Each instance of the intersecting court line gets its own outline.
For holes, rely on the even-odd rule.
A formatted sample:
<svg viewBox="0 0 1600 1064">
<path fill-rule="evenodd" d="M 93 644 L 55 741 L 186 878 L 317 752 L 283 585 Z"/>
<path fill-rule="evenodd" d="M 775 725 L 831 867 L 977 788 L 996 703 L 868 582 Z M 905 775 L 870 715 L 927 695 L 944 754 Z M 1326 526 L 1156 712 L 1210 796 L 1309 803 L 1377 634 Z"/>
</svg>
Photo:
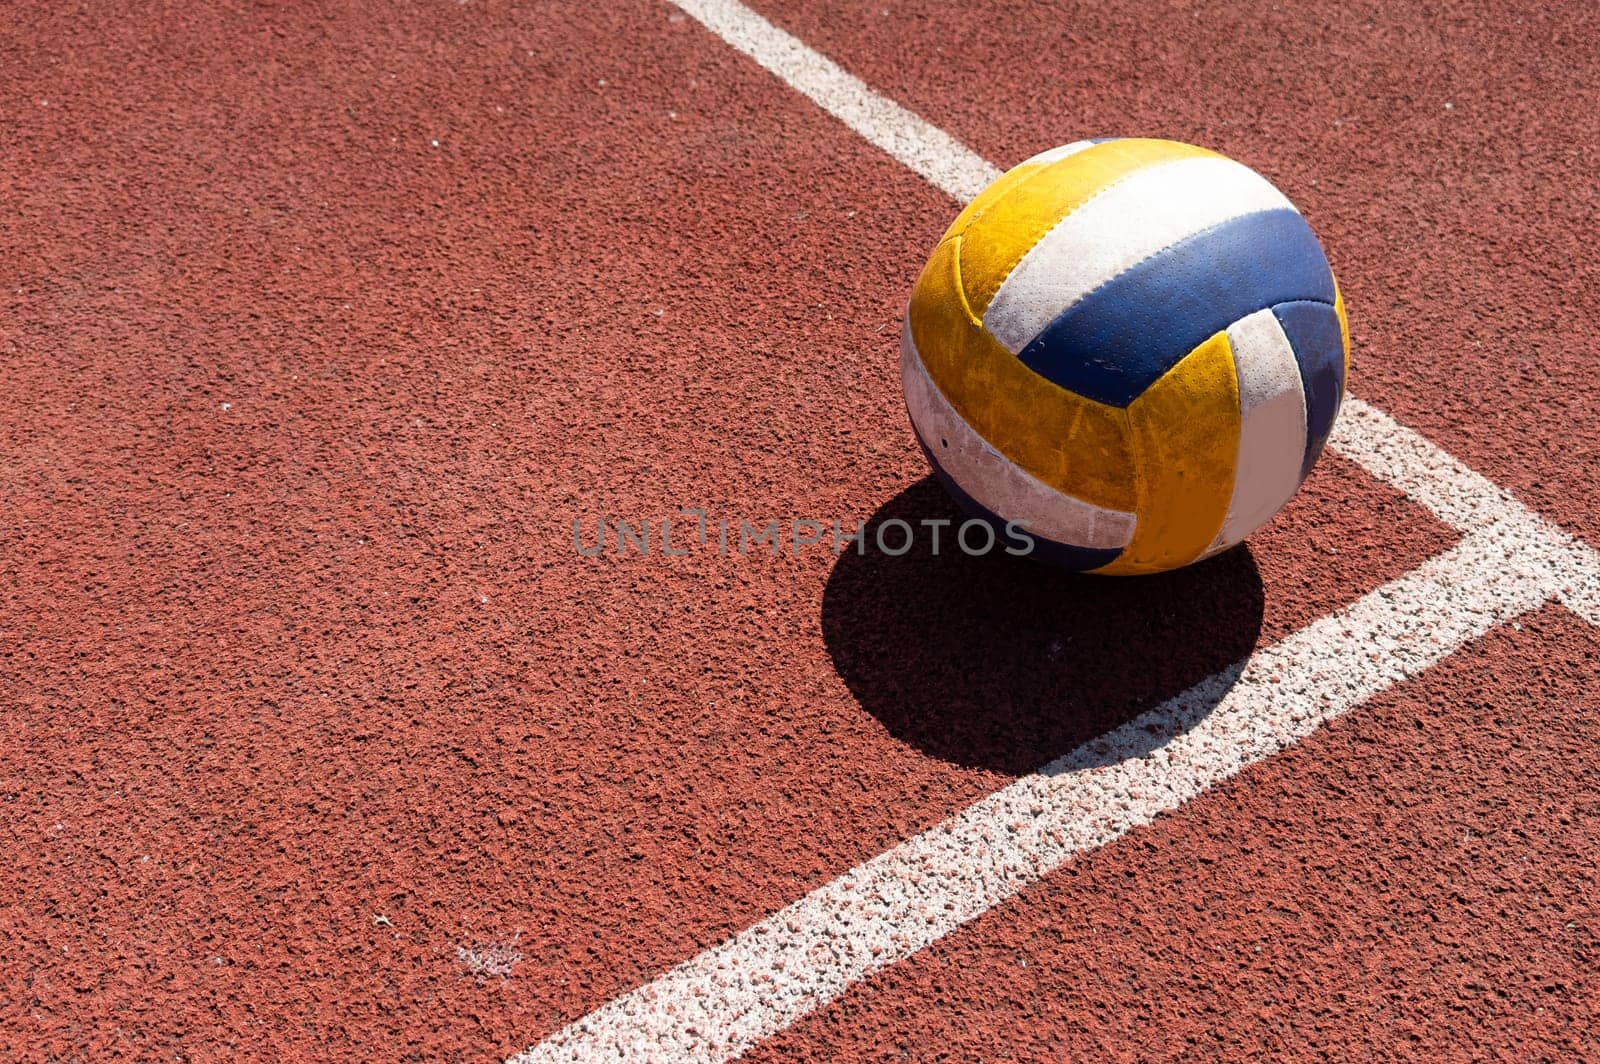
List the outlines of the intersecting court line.
<svg viewBox="0 0 1600 1064">
<path fill-rule="evenodd" d="M 881 854 L 738 934 L 603 1006 L 512 1059 L 513 1064 L 604 1059 L 721 1061 L 728 1060 L 829 1002 L 855 983 L 941 939 L 1087 850 L 1098 848 L 1311 734 L 1314 730 L 1504 623 L 1555 598 L 1592 624 L 1600 625 L 1600 555 L 1415 432 L 1352 396 L 1344 404 L 1329 445 L 1463 534 L 1454 546 L 1400 577 Z M 900 106 L 735 0 L 671 0 L 689 15 L 885 152 L 964 204 L 1001 172 L 947 134 Z"/>
</svg>

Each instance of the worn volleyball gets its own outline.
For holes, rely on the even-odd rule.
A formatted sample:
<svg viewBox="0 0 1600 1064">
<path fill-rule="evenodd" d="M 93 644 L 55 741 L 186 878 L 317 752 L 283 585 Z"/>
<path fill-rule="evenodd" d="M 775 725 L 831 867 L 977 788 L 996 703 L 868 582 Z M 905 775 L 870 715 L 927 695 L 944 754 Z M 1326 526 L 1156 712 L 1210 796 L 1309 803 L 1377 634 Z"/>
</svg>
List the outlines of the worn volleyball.
<svg viewBox="0 0 1600 1064">
<path fill-rule="evenodd" d="M 1204 148 L 1165 140 L 1128 138 L 1077 142 L 1037 155 L 999 177 L 961 212 L 939 242 L 913 289 L 902 335 L 902 377 L 912 426 L 935 472 L 967 513 L 988 521 L 1042 559 L 1072 570 L 1141 575 L 1174 569 L 1228 549 L 1265 523 L 1289 501 L 1316 462 L 1341 405 L 1348 370 L 1349 336 L 1342 297 L 1318 239 L 1288 198 L 1252 169 Z"/>
</svg>

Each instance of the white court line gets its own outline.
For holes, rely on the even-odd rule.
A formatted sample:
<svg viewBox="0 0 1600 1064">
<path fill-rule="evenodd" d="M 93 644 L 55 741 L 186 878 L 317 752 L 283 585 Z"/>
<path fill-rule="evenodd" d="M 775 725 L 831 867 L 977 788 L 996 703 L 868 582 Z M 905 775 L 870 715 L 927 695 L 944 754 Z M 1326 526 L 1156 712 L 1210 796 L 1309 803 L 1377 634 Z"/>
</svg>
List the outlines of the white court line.
<svg viewBox="0 0 1600 1064">
<path fill-rule="evenodd" d="M 606 1059 L 721 1061 L 735 1056 L 830 1001 L 863 978 L 924 948 L 1086 850 L 1096 849 L 1294 743 L 1390 686 L 1417 674 L 1493 627 L 1557 598 L 1591 623 L 1600 625 L 1600 556 L 1419 435 L 1359 400 L 1347 398 L 1330 442 L 1338 452 L 1388 482 L 1463 534 L 1463 540 L 1422 566 L 1013 784 L 847 873 L 759 923 L 589 1014 L 516 1057 L 515 1064 Z M 679 7 L 873 143 L 960 201 L 969 198 L 1000 173 L 957 141 L 870 89 L 826 58 L 733 0 L 673 0 Z"/>
<path fill-rule="evenodd" d="M 1435 515 L 1442 522 L 1464 533 L 1482 533 L 1496 528 L 1515 529 L 1520 548 L 1559 574 L 1552 587 L 1552 595 L 1589 623 L 1600 627 L 1600 556 L 1589 545 L 1523 505 L 1508 492 L 1471 469 L 1428 440 L 1360 399 L 1345 397 L 1328 445 L 1375 477 L 1386 482 Z"/>
<path fill-rule="evenodd" d="M 604 1059 L 721 1061 L 736 1055 L 838 996 L 853 983 L 930 945 L 1085 851 L 1101 846 L 1312 733 L 1317 727 L 1398 681 L 1422 671 L 1470 639 L 1548 600 L 1559 574 L 1525 557 L 1540 547 L 1499 526 L 1490 526 L 1402 577 L 1206 681 L 862 865 L 739 934 L 585 1017 L 517 1058 L 517 1064 Z"/>
<path fill-rule="evenodd" d="M 739 3 L 722 0 L 670 0 L 725 41 L 908 168 L 964 204 L 999 176 L 1000 171 L 949 135 L 898 104 L 878 94 L 841 67 Z"/>
</svg>

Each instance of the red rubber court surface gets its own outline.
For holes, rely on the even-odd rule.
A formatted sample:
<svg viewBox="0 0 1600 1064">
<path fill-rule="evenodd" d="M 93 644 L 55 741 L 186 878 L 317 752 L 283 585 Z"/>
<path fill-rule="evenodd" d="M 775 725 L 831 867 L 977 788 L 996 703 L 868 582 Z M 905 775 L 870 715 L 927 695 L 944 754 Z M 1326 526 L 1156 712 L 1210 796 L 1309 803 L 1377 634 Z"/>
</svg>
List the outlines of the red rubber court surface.
<svg viewBox="0 0 1600 1064">
<path fill-rule="evenodd" d="M 491 1059 L 513 1054 L 1077 746 L 1418 567 L 1459 536 L 1399 490 L 1330 452 L 1292 506 L 1243 549 L 1161 579 L 1097 582 L 956 555 L 721 554 L 673 529 L 687 556 L 581 556 L 571 526 L 604 515 L 656 522 L 690 506 L 736 521 L 953 517 L 916 451 L 897 391 L 896 333 L 907 286 L 956 204 L 666 3 L 510 6 L 473 2 L 398 9 L 126 6 L 114 14 L 18 5 L 0 35 L 0 448 L 0 696 L 0 1055 L 10 1059 Z M 1596 634 L 1554 605 L 1494 633 L 1276 758 L 1064 870 L 755 1049 L 755 1057 L 1161 1055 L 1504 1049 L 1508 1055 L 1580 1056 L 1594 1048 Z M 1405 10 L 1333 12 L 1327 33 L 1234 4 L 1139 17 L 1127 9 L 782 8 L 764 13 L 995 162 L 1108 130 L 1205 142 L 1261 168 L 1307 210 L 1340 270 L 1356 333 L 1354 388 L 1581 536 L 1599 533 L 1587 467 L 1600 437 L 1593 253 L 1584 245 L 1600 132 L 1578 99 L 1593 77 L 1592 27 Z M 1234 34 L 1250 49 L 1211 77 Z"/>
<path fill-rule="evenodd" d="M 1555 607 L 1509 626 L 1276 759 L 1255 767 L 1136 838 L 1070 865 L 1055 882 L 989 914 L 748 1055 L 753 1060 L 906 1059 L 936 1053 L 962 1059 L 1409 1058 L 1589 1059 L 1594 1051 L 1596 846 L 1600 846 L 1600 772 L 1593 759 L 1600 719 L 1571 709 L 1600 703 L 1594 659 L 1600 643 L 1593 628 Z"/>
</svg>

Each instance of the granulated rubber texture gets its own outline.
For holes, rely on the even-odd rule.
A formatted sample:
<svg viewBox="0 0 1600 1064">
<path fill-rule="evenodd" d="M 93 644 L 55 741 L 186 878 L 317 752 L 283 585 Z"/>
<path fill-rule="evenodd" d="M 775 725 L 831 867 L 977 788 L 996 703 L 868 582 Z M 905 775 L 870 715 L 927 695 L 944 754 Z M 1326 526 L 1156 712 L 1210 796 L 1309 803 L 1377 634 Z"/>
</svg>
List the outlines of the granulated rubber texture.
<svg viewBox="0 0 1600 1064">
<path fill-rule="evenodd" d="M 581 557 L 573 519 L 660 520 L 689 505 L 737 521 L 954 516 L 917 455 L 897 392 L 895 337 L 907 286 L 956 206 L 664 4 L 343 6 L 338 9 L 122 4 L 115 12 L 17 4 L 0 30 L 0 273 L 0 478 L 8 516 L 0 527 L 0 1056 L 10 1059 L 482 1058 L 517 1050 L 1137 711 L 1416 566 L 1454 538 L 1416 505 L 1330 454 L 1283 516 L 1242 549 L 1168 578 L 1112 585 L 956 555 L 718 554 Z M 1227 105 L 1283 139 L 1229 142 L 1200 128 L 1154 130 L 1227 149 L 1275 176 L 1322 230 L 1354 310 L 1358 392 L 1383 402 L 1579 528 L 1587 485 L 1561 471 L 1588 452 L 1586 390 L 1521 438 L 1561 448 L 1561 463 L 1508 443 L 1531 416 L 1508 401 L 1504 422 L 1473 421 L 1474 388 L 1516 361 L 1457 341 L 1507 331 L 1467 312 L 1460 293 L 1491 291 L 1555 368 L 1512 393 L 1537 409 L 1592 324 L 1556 316 L 1595 297 L 1548 217 L 1487 263 L 1418 238 L 1405 258 L 1352 240 L 1400 240 L 1436 194 L 1426 176 L 1468 174 L 1428 136 L 1396 126 L 1424 170 L 1379 188 L 1360 169 L 1395 165 L 1371 105 L 1356 160 L 1299 152 L 1299 96 L 1270 92 L 1271 81 L 1234 83 Z M 890 53 L 928 81 L 903 98 L 998 159 L 1025 155 L 1022 116 L 974 125 L 918 18 L 897 19 L 911 43 Z M 1357 72 L 1391 95 L 1435 68 L 1376 33 L 1290 63 Z M 1192 107 L 1169 91 L 1194 40 L 1186 21 L 1165 20 L 1123 104 Z M 1591 194 L 1556 177 L 1532 109 L 1497 135 L 1522 134 L 1534 166 L 1513 207 L 1531 216 Z M 1307 828 L 1322 806 L 1240 786 L 1228 799 Z M 1417 324 L 1421 246 L 1431 258 L 1432 328 Z M 1544 295 L 1509 289 L 1531 261 L 1550 274 Z M 1575 114 L 1571 164 L 1592 160 L 1594 139 Z M 1019 82 L 997 65 L 989 94 L 998 111 Z M 837 36 L 842 59 L 874 80 L 884 74 Z M 1522 42 L 1508 27 L 1495 43 L 1513 72 Z M 1532 664 L 1511 676 L 1543 698 Z M 1515 215 L 1473 215 L 1492 234 Z M 1114 913 L 1116 894 L 1080 899 Z"/>
<path fill-rule="evenodd" d="M 1507 627 L 1137 834 L 1073 862 L 1041 884 L 899 966 L 887 970 L 745 1057 L 754 1061 L 922 1059 L 932 1047 L 944 1059 L 1459 1059 L 1580 1060 L 1595 1056 L 1599 881 L 1592 856 L 1600 842 L 1600 775 L 1592 755 L 1600 736 L 1600 680 L 1593 669 L 1600 643 L 1594 629 L 1556 606 Z"/>
</svg>

